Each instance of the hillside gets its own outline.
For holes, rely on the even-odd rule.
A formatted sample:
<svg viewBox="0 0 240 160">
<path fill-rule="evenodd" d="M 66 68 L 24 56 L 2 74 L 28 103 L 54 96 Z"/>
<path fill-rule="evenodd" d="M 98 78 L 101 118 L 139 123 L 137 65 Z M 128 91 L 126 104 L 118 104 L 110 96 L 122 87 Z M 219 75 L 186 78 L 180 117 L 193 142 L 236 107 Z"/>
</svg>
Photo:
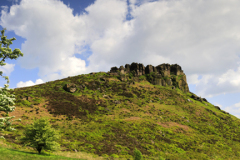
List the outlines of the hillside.
<svg viewBox="0 0 240 160">
<path fill-rule="evenodd" d="M 61 139 L 57 142 L 61 144 L 61 155 L 66 155 L 65 152 L 70 151 L 76 154 L 83 152 L 100 156 L 94 159 L 101 159 L 100 157 L 108 156 L 133 159 L 133 154 L 135 147 L 142 152 L 144 159 L 156 159 L 161 156 L 166 159 L 177 160 L 195 159 L 200 160 L 240 159 L 240 122 L 238 118 L 224 111 L 210 103 L 204 98 L 199 97 L 193 93 L 189 92 L 186 76 L 180 66 L 176 64 L 175 65 L 163 64 L 156 67 L 149 65 L 145 67 L 141 64 L 133 63 L 130 65 L 126 65 L 119 68 L 115 67 L 111 68 L 110 72 L 102 72 L 86 74 L 49 82 L 34 86 L 15 89 L 9 93 L 16 95 L 16 110 L 8 115 L 16 117 L 14 119 L 22 118 L 22 122 L 14 122 L 12 126 L 18 130 L 11 132 L 1 132 L 0 135 L 4 136 L 8 144 L 16 146 L 22 146 L 19 140 L 26 124 L 30 124 L 36 119 L 43 117 L 49 117 L 52 125 L 55 129 L 61 131 Z M 5 112 L 0 112 L 3 116 Z"/>
</svg>

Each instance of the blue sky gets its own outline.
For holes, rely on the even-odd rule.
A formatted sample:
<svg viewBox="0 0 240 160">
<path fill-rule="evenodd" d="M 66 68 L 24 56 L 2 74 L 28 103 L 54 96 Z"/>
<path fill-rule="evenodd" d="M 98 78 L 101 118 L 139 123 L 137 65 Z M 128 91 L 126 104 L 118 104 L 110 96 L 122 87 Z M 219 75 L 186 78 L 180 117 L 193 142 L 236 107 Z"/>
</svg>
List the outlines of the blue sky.
<svg viewBox="0 0 240 160">
<path fill-rule="evenodd" d="M 0 30 L 6 27 L 5 36 L 9 39 L 15 37 L 16 39 L 10 47 L 13 50 L 18 47 L 24 55 L 16 60 L 6 59 L 7 66 L 0 66 L 3 76 L 9 76 L 9 88 L 15 88 L 31 86 L 72 76 L 102 71 L 109 72 L 111 67 L 125 65 L 133 62 L 142 63 L 145 67 L 149 64 L 156 66 L 163 63 L 179 64 L 186 75 L 190 90 L 192 92 L 233 115 L 240 118 L 240 58 L 240 18 L 240 0 L 210 0 L 206 1 L 198 0 L 127 0 L 1 0 Z M 0 78 L 0 86 L 3 87 L 6 83 L 6 79 Z"/>
</svg>

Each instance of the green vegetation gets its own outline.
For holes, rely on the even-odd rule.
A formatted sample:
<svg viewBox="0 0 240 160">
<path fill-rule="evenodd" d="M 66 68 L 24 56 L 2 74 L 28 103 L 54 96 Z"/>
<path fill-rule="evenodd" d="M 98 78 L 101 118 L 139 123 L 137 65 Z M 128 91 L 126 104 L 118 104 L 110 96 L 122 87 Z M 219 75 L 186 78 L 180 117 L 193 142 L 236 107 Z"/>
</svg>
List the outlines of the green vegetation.
<svg viewBox="0 0 240 160">
<path fill-rule="evenodd" d="M 21 140 L 25 145 L 29 145 L 34 148 L 39 152 L 39 154 L 41 153 L 42 149 L 55 150 L 59 149 L 60 146 L 56 141 L 59 137 L 58 133 L 53 129 L 49 123 L 48 119 L 44 119 L 42 118 L 35 121 L 34 124 L 27 126 L 27 127 L 24 132 L 24 136 Z"/>
<path fill-rule="evenodd" d="M 98 73 L 93 75 L 81 75 L 67 78 L 29 87 L 20 88 L 9 91 L 16 96 L 16 110 L 9 114 L 13 114 L 18 118 L 22 118 L 22 122 L 14 122 L 13 125 L 18 130 L 13 132 L 3 131 L 0 135 L 6 138 L 0 140 L 1 146 L 5 148 L 13 147 L 19 151 L 23 149 L 27 152 L 37 153 L 37 150 L 32 150 L 23 144 L 20 140 L 27 125 L 42 117 L 47 117 L 53 128 L 60 133 L 61 138 L 56 142 L 60 144 L 60 151 L 48 151 L 51 156 L 55 155 L 81 159 L 94 159 L 98 160 L 103 159 L 128 159 L 133 160 L 136 155 L 142 155 L 142 159 L 188 160 L 188 159 L 211 160 L 223 160 L 232 159 L 237 160 L 240 156 L 240 123 L 239 119 L 231 115 L 225 114 L 216 108 L 210 103 L 204 101 L 200 102 L 190 98 L 191 94 L 182 92 L 179 88 L 173 89 L 169 86 L 164 87 L 152 84 L 145 80 L 150 75 L 142 76 L 139 80 L 126 74 L 127 81 L 120 81 L 118 76 L 114 76 L 103 73 Z M 77 89 L 75 93 L 66 92 L 63 88 L 65 83 L 76 83 Z M 23 100 L 24 96 L 28 96 L 27 103 Z M 0 151 L 1 156 L 4 152 Z M 188 102 L 189 99 L 194 102 Z M 12 151 L 11 155 L 15 155 Z"/>
<path fill-rule="evenodd" d="M 76 158 L 71 158 L 60 156 L 59 156 L 48 154 L 45 153 L 40 155 L 35 153 L 30 152 L 20 151 L 12 149 L 8 149 L 6 148 L 0 147 L 0 152 L 1 156 L 0 158 L 6 160 L 37 160 L 49 159 L 50 160 L 76 160 Z M 83 158 L 82 160 L 84 160 Z"/>
</svg>

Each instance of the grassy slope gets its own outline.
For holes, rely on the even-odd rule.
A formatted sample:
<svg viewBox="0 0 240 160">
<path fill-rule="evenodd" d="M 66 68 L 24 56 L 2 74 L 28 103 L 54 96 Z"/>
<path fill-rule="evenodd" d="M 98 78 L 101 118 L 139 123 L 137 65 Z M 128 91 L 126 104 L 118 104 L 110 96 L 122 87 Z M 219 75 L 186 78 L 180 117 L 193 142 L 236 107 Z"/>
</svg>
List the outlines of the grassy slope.
<svg viewBox="0 0 240 160">
<path fill-rule="evenodd" d="M 191 93 L 183 93 L 180 89 L 173 90 L 169 87 L 155 86 L 145 80 L 137 82 L 135 79 L 135 84 L 129 83 L 131 80 L 124 82 L 119 81 L 116 76 L 111 76 L 101 73 L 93 75 L 81 75 L 30 87 L 20 88 L 12 92 L 16 97 L 16 110 L 8 115 L 15 115 L 16 119 L 21 118 L 23 122 L 14 122 L 12 126 L 18 130 L 10 133 L 5 131 L 0 134 L 6 138 L 6 143 L 19 150 L 25 148 L 20 144 L 18 139 L 20 138 L 26 124 L 31 124 L 34 119 L 42 117 L 49 117 L 53 127 L 61 132 L 62 136 L 59 142 L 61 145 L 61 152 L 54 152 L 55 154 L 74 158 L 97 159 L 107 156 L 117 157 L 133 159 L 133 152 L 135 147 L 140 150 L 145 159 L 153 159 L 160 156 L 169 159 L 215 159 L 240 159 L 240 140 L 239 119 L 231 115 L 225 114 L 215 108 L 212 104 L 205 102 L 200 102 L 190 98 Z M 67 92 L 61 88 L 56 91 L 56 86 L 64 86 L 68 81 L 79 85 L 85 84 L 86 88 L 82 90 L 80 89 L 73 93 Z M 25 100 L 21 100 L 20 95 L 33 97 L 29 101 Z M 99 77 L 105 77 L 109 82 L 100 81 Z M 187 102 L 188 98 L 193 102 Z M 217 113 L 214 116 L 211 111 Z M 115 103 L 116 100 L 122 103 Z M 93 154 L 98 157 L 93 158 Z M 74 153 L 75 148 L 78 152 Z M 95 81 L 95 85 L 91 84 Z M 103 97 L 107 95 L 110 97 Z"/>
</svg>

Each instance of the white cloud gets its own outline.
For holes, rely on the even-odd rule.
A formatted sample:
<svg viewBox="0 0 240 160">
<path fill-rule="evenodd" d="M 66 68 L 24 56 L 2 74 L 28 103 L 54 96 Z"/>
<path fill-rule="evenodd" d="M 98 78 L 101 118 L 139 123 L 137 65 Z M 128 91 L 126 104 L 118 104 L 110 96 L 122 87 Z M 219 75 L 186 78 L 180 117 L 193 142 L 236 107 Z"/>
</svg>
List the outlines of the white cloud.
<svg viewBox="0 0 240 160">
<path fill-rule="evenodd" d="M 0 66 L 0 71 L 4 72 L 3 73 L 3 76 L 10 76 L 11 72 L 13 72 L 15 64 L 10 64 L 6 63 L 6 65 L 2 66 Z"/>
<path fill-rule="evenodd" d="M 25 82 L 19 81 L 21 82 L 17 83 L 17 88 L 26 87 L 40 84 L 44 83 L 41 79 L 37 79 L 35 83 L 30 80 Z"/>
<path fill-rule="evenodd" d="M 239 14 L 240 1 L 236 0 L 227 1 L 223 0 L 195 1 L 190 0 L 166 1 L 159 1 L 151 2 L 148 0 L 141 1 L 135 0 L 130 0 L 131 14 L 134 19 L 127 21 L 125 19 L 127 12 L 127 4 L 126 0 L 97 0 L 85 9 L 88 14 L 74 16 L 71 9 L 60 1 L 42 1 L 22 0 L 19 5 L 12 5 L 8 14 L 3 9 L 1 19 L 1 25 L 13 31 L 18 35 L 26 38 L 21 50 L 25 54 L 18 61 L 22 67 L 28 69 L 39 68 L 39 76 L 44 82 L 76 75 L 100 71 L 109 71 L 111 67 L 129 64 L 133 62 L 143 63 L 145 66 L 151 64 L 155 66 L 163 63 L 178 64 L 181 66 L 187 76 L 189 84 L 197 84 L 196 91 L 199 96 L 204 97 L 212 97 L 220 94 L 227 93 L 239 92 L 240 89 L 239 84 L 239 71 L 232 70 L 239 67 L 240 45 L 239 41 L 240 35 L 239 27 L 240 23 Z M 74 53 L 84 54 L 83 46 L 90 45 L 92 55 L 88 58 L 90 66 L 86 67 L 85 61 L 75 57 Z M 198 80 L 199 75 L 202 75 L 202 79 Z M 133 4 L 141 4 L 138 6 Z"/>
</svg>

